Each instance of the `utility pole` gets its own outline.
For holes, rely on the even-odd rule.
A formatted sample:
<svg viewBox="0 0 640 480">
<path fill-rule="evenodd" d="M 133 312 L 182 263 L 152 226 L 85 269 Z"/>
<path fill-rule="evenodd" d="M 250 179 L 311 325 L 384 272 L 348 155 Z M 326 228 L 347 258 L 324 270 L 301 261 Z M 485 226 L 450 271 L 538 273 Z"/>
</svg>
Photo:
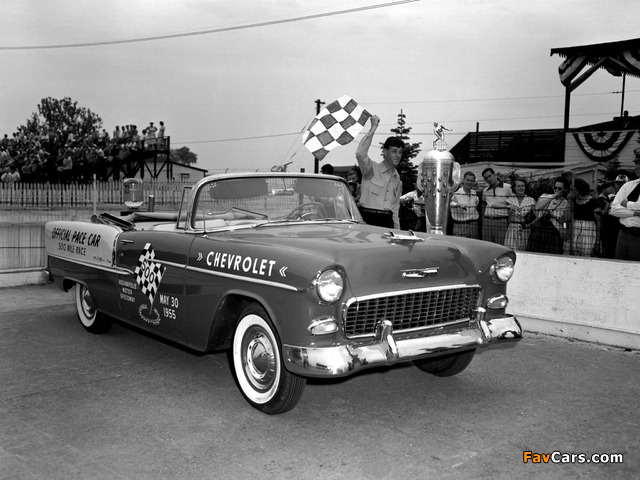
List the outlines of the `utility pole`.
<svg viewBox="0 0 640 480">
<path fill-rule="evenodd" d="M 622 77 L 622 87 L 621 106 L 621 111 L 620 116 L 623 117 L 624 115 L 624 107 L 625 93 L 626 73 L 627 72 L 623 72 Z"/>
<path fill-rule="evenodd" d="M 316 114 L 317 116 L 320 112 L 322 107 L 320 107 L 326 103 L 324 102 L 319 99 L 315 100 L 316 106 Z M 314 173 L 318 174 L 319 172 L 319 161 L 314 155 Z"/>
</svg>

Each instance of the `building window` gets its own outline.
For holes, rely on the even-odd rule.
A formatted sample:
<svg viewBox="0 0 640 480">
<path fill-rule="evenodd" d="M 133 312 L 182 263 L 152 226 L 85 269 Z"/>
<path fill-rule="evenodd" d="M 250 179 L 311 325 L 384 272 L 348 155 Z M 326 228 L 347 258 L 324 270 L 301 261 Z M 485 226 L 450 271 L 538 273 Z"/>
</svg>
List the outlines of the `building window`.
<svg viewBox="0 0 640 480">
<path fill-rule="evenodd" d="M 184 183 L 189 181 L 190 174 L 188 173 L 181 173 L 180 176 L 180 181 Z"/>
</svg>

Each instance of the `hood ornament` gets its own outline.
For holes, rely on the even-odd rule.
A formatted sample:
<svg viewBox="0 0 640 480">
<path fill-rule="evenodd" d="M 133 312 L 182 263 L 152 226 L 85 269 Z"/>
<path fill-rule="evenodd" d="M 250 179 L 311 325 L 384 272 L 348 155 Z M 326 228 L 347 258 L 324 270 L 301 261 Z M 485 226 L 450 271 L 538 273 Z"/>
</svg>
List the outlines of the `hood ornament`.
<svg viewBox="0 0 640 480">
<path fill-rule="evenodd" d="M 409 230 L 409 235 L 403 234 L 397 234 L 391 231 L 382 235 L 392 241 L 405 241 L 420 242 L 424 242 L 425 239 L 417 236 L 413 231 Z"/>
<path fill-rule="evenodd" d="M 439 271 L 439 267 L 427 267 L 429 268 L 415 269 L 401 270 L 403 277 L 410 278 L 422 278 L 429 277 L 437 275 Z"/>
</svg>

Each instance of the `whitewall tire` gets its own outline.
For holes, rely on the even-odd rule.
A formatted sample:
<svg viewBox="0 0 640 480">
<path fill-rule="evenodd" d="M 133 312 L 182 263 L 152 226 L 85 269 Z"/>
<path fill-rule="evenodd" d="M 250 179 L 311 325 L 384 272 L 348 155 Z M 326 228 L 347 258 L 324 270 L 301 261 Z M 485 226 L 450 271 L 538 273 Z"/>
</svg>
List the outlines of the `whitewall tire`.
<svg viewBox="0 0 640 480">
<path fill-rule="evenodd" d="M 268 414 L 277 414 L 284 413 L 294 408 L 299 401 L 304 391 L 306 379 L 290 373 L 283 366 L 279 341 L 265 311 L 259 305 L 254 303 L 246 307 L 241 315 L 235 330 L 233 339 L 232 358 L 235 375 L 242 394 L 253 407 Z"/>
<path fill-rule="evenodd" d="M 87 287 L 78 283 L 75 287 L 76 306 L 78 318 L 85 329 L 91 333 L 98 334 L 106 333 L 111 329 L 113 322 L 111 318 L 99 312 L 93 299 Z"/>
</svg>

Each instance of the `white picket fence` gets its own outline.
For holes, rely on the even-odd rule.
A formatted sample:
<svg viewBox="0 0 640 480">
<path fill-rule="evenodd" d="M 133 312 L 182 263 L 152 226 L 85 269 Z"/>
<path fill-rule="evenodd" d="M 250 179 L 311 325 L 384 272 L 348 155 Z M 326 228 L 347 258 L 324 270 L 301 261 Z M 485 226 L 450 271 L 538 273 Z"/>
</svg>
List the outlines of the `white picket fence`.
<svg viewBox="0 0 640 480">
<path fill-rule="evenodd" d="M 95 182 L 87 184 L 44 184 L 34 183 L 0 184 L 0 210 L 33 209 L 63 209 L 83 207 L 91 207 L 95 204 L 102 205 L 123 205 L 125 188 L 123 182 L 106 181 L 108 182 Z M 150 181 L 142 182 L 142 190 L 145 196 L 154 195 L 155 205 L 174 205 L 180 202 L 183 186 L 191 184 Z"/>
</svg>

